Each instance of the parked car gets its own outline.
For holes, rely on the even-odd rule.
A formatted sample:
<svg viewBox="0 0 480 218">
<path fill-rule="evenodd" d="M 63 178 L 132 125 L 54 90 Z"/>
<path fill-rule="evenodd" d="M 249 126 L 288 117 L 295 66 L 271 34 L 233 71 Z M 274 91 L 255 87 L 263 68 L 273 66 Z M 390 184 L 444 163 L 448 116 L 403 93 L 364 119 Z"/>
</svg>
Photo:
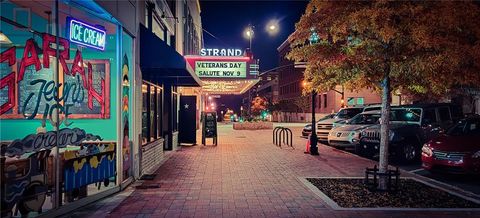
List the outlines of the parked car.
<svg viewBox="0 0 480 218">
<path fill-rule="evenodd" d="M 310 123 L 305 125 L 302 131 L 302 137 L 306 138 L 311 134 L 312 130 L 312 124 Z M 324 120 L 333 118 L 335 114 L 331 114 L 327 115 L 319 119 L 317 122 L 322 121 Z"/>
<path fill-rule="evenodd" d="M 393 154 L 399 159 L 406 162 L 411 162 L 420 159 L 420 152 L 423 144 L 437 135 L 443 130 L 453 125 L 455 121 L 460 119 L 462 115 L 460 107 L 456 105 L 443 103 L 441 104 L 421 104 L 392 107 L 392 113 L 390 118 L 389 147 L 390 154 Z M 364 128 L 360 134 L 360 145 L 358 151 L 362 154 L 370 157 L 378 153 L 380 146 L 380 124 Z"/>
<path fill-rule="evenodd" d="M 312 130 L 312 124 L 306 124 L 303 129 L 302 132 L 302 137 L 306 138 L 311 134 Z"/>
<path fill-rule="evenodd" d="M 432 171 L 438 171 L 459 174 L 480 174 L 480 116 L 467 118 L 460 121 L 445 133 L 431 140 L 422 147 L 422 167 L 427 170 Z"/>
<path fill-rule="evenodd" d="M 377 111 L 371 111 L 363 112 L 344 122 L 345 124 L 341 126 L 333 128 L 328 136 L 328 144 L 332 146 L 341 148 L 350 149 L 355 149 L 359 142 L 360 137 L 360 131 L 369 126 L 373 125 L 378 124 L 381 115 L 381 111 L 375 110 Z"/>
<path fill-rule="evenodd" d="M 324 142 L 328 142 L 328 136 L 330 131 L 333 127 L 333 123 L 337 121 L 345 120 L 349 119 L 362 112 L 363 111 L 363 107 L 353 107 L 351 108 L 343 108 L 338 111 L 332 118 L 323 120 L 317 122 L 317 129 L 316 131 L 319 141 Z"/>
<path fill-rule="evenodd" d="M 364 107 L 362 111 L 363 112 L 379 110 L 381 110 L 381 105 L 377 104 L 372 104 L 374 105 L 369 105 Z M 332 128 L 334 128 L 342 126 L 346 124 L 346 122 L 350 119 L 345 119 L 347 120 L 339 120 L 334 122 Z"/>
</svg>

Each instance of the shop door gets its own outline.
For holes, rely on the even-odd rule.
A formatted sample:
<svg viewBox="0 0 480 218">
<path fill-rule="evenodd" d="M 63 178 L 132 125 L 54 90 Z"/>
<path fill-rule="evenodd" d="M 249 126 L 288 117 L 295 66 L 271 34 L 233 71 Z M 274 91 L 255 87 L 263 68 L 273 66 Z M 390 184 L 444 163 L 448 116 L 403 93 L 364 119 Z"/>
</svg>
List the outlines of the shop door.
<svg viewBox="0 0 480 218">
<path fill-rule="evenodd" d="M 196 116 L 196 96 L 180 96 L 179 123 L 179 143 L 187 143 L 196 144 L 196 126 L 197 121 Z"/>
</svg>

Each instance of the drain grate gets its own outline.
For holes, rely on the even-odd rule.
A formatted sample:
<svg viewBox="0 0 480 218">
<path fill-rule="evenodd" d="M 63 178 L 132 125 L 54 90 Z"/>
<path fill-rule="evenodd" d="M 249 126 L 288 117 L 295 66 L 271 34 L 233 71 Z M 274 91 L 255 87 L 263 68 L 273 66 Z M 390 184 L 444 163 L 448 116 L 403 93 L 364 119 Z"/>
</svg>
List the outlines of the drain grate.
<svg viewBox="0 0 480 218">
<path fill-rule="evenodd" d="M 235 138 L 246 138 L 246 136 L 238 136 Z"/>
<path fill-rule="evenodd" d="M 140 179 L 141 180 L 153 180 L 156 176 L 156 174 L 145 174 L 141 176 Z"/>
<path fill-rule="evenodd" d="M 153 189 L 160 188 L 160 185 L 158 184 L 144 184 L 137 186 L 134 188 L 139 189 Z"/>
</svg>

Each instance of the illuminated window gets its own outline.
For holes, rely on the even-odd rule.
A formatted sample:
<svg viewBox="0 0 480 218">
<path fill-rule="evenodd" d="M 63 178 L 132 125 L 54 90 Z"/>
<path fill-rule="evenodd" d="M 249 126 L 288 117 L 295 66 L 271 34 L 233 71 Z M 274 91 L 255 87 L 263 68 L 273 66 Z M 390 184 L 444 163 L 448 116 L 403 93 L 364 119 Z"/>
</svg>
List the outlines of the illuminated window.
<svg viewBox="0 0 480 218">
<path fill-rule="evenodd" d="M 358 97 L 357 100 L 357 105 L 363 105 L 364 103 L 364 98 L 362 97 Z"/>
<path fill-rule="evenodd" d="M 323 98 L 324 108 L 328 107 L 327 106 L 327 94 L 323 94 Z"/>
</svg>

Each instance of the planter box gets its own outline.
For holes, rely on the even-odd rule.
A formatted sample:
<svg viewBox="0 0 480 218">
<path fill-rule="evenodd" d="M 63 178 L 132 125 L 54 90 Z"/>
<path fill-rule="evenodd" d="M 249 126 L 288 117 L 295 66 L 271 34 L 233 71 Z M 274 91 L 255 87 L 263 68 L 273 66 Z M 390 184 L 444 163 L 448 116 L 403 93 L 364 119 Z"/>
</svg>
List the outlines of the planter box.
<svg viewBox="0 0 480 218">
<path fill-rule="evenodd" d="M 244 122 L 242 123 L 233 123 L 233 129 L 238 130 L 251 130 L 268 129 L 273 129 L 273 123 L 271 122 Z"/>
</svg>

